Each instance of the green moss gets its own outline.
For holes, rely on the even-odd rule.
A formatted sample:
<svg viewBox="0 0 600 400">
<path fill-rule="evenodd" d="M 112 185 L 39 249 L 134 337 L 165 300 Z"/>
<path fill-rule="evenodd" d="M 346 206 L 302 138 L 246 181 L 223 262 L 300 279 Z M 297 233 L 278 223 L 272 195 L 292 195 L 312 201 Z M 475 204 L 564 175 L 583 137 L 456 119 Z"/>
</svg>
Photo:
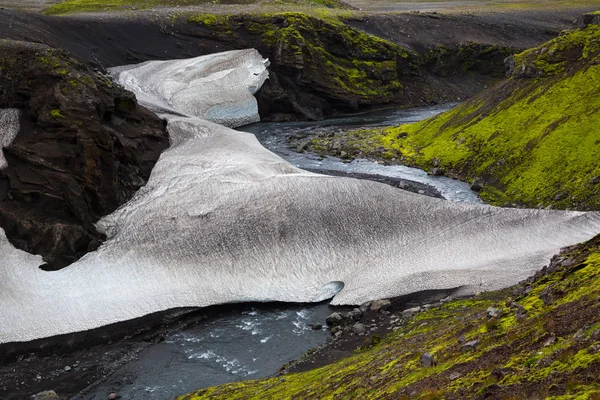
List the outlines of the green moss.
<svg viewBox="0 0 600 400">
<path fill-rule="evenodd" d="M 589 26 L 585 29 L 569 32 L 546 44 L 516 56 L 514 77 L 509 81 L 446 113 L 419 123 L 389 128 L 347 133 L 347 152 L 371 155 L 378 158 L 379 148 L 406 164 L 429 169 L 436 158 L 448 174 L 469 181 L 479 177 L 486 183 L 480 197 L 495 205 L 509 205 L 514 203 L 531 207 L 551 206 L 561 208 L 600 209 L 600 165 L 597 161 L 600 157 L 600 94 L 600 26 Z M 328 149 L 329 142 L 336 137 L 319 139 L 314 144 L 315 150 Z"/>
<path fill-rule="evenodd" d="M 63 114 L 61 113 L 59 109 L 54 109 L 50 111 L 50 117 L 52 117 L 54 119 L 58 119 L 65 118 Z"/>
<path fill-rule="evenodd" d="M 399 61 L 408 58 L 408 52 L 400 46 L 346 25 L 331 15 L 320 17 L 298 12 L 284 12 L 284 13 L 249 15 L 223 15 L 199 14 L 188 17 L 189 21 L 203 26 L 220 35 L 235 37 L 241 29 L 256 37 L 259 48 L 270 52 L 277 51 L 282 61 L 291 68 L 302 70 L 303 79 L 315 79 L 314 83 L 334 97 L 351 97 L 359 100 L 372 101 L 375 97 L 387 100 L 400 95 L 402 87 L 398 77 Z"/>
</svg>

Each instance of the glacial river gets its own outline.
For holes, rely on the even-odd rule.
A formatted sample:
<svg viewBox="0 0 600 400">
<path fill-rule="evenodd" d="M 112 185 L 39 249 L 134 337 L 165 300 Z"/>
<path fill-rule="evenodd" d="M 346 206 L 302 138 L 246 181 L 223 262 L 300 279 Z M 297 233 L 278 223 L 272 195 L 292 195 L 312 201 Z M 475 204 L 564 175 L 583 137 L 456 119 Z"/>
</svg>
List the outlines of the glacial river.
<svg viewBox="0 0 600 400">
<path fill-rule="evenodd" d="M 236 381 L 266 377 L 275 373 L 285 363 L 298 358 L 311 348 L 324 344 L 328 336 L 327 330 L 313 330 L 309 324 L 323 323 L 331 311 L 327 303 L 313 305 L 278 304 L 252 308 L 242 307 L 206 321 L 201 321 L 184 330 L 166 336 L 164 341 L 143 350 L 138 359 L 123 366 L 106 381 L 89 393 L 76 399 L 105 400 L 108 394 L 114 392 L 120 394 L 124 399 L 137 400 L 166 399 L 201 388 Z M 452 104 L 407 110 L 388 110 L 315 122 L 271 123 L 258 123 L 237 129 L 254 133 L 263 145 L 297 167 L 314 170 L 332 170 L 342 172 L 373 174 L 416 181 L 433 186 L 448 200 L 463 202 L 481 202 L 466 183 L 444 177 L 433 177 L 418 169 L 401 166 L 384 166 L 368 160 L 357 160 L 349 163 L 333 157 L 323 158 L 308 152 L 298 153 L 287 146 L 288 138 L 308 130 L 325 128 L 338 129 L 379 126 L 415 122 L 450 109 Z"/>
</svg>

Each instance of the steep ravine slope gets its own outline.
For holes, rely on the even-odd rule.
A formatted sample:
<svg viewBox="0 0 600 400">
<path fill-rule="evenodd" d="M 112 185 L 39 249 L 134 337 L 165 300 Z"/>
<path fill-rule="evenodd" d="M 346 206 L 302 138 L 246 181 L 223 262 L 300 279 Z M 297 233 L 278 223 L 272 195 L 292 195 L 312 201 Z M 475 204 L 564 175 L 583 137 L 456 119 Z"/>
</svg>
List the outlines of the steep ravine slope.
<svg viewBox="0 0 600 400">
<path fill-rule="evenodd" d="M 285 375 L 263 380 L 240 382 L 206 389 L 182 396 L 178 400 L 221 399 L 427 399 L 600 399 L 600 244 L 600 236 L 584 244 L 564 249 L 560 255 L 555 256 L 546 268 L 521 284 L 503 291 L 486 293 L 471 299 L 438 303 L 431 309 L 403 319 L 395 331 L 382 340 L 378 337 L 365 338 L 365 345 L 353 355 L 335 363 L 307 372 Z"/>
<path fill-rule="evenodd" d="M 463 104 L 451 111 L 420 123 L 370 131 L 348 132 L 333 138 L 318 138 L 312 142 L 312 149 L 324 153 L 337 153 L 344 151 L 349 157 L 366 156 L 388 160 L 395 158 L 402 162 L 471 181 L 476 181 L 476 186 L 483 187 L 481 197 L 494 204 L 598 210 L 600 206 L 600 166 L 597 161 L 600 156 L 600 96 L 600 26 L 592 24 L 584 28 L 564 33 L 554 40 L 508 59 L 510 79 Z"/>
<path fill-rule="evenodd" d="M 148 111 L 138 106 L 134 96 L 111 82 L 109 77 L 92 71 L 89 67 L 79 63 L 64 52 L 41 45 L 3 40 L 0 44 L 0 109 L 15 109 L 20 111 L 20 120 L 13 125 L 17 133 L 13 140 L 4 142 L 5 169 L 0 166 L 0 227 L 4 229 L 9 240 L 20 249 L 43 256 L 49 270 L 66 266 L 99 246 L 103 237 L 95 228 L 94 223 L 127 201 L 146 182 L 159 155 L 168 145 L 165 123 Z"/>
</svg>

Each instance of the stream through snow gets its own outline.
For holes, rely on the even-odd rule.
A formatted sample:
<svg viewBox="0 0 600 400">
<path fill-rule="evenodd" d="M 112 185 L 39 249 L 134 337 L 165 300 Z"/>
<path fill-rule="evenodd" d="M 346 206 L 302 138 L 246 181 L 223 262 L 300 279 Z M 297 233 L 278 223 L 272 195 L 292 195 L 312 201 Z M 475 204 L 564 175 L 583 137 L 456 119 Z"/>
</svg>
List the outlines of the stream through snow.
<svg viewBox="0 0 600 400">
<path fill-rule="evenodd" d="M 108 236 L 102 246 L 68 267 L 52 273 L 39 269 L 42 259 L 14 248 L 0 231 L 0 343 L 23 342 L 92 329 L 171 309 L 248 302 L 320 302 L 332 297 L 332 304 L 345 305 L 428 290 L 461 288 L 462 293 L 496 289 L 514 284 L 539 269 L 562 247 L 586 240 L 600 232 L 600 214 L 562 211 L 506 209 L 477 204 L 466 185 L 440 178 L 430 178 L 418 171 L 375 166 L 364 162 L 342 165 L 335 159 L 316 160 L 308 157 L 303 162 L 344 170 L 366 166 L 367 172 L 405 174 L 437 185 L 451 184 L 442 191 L 455 202 L 409 193 L 381 183 L 312 173 L 298 168 L 292 152 L 281 157 L 262 146 L 254 135 L 227 128 L 257 121 L 257 104 L 253 95 L 267 77 L 267 63 L 255 49 L 209 55 L 188 60 L 156 61 L 113 69 L 114 78 L 137 95 L 139 102 L 167 119 L 172 146 L 161 155 L 147 183 L 129 202 L 97 223 L 98 229 Z M 137 361 L 126 365 L 110 378 L 124 399 L 162 399 L 198 387 L 271 374 L 283 363 L 325 340 L 326 332 L 309 332 L 304 325 L 313 317 L 321 323 L 329 310 L 322 305 L 257 309 L 255 314 L 232 313 L 205 325 L 166 337 L 165 343 L 148 348 Z M 411 111 L 426 116 L 430 111 Z"/>
</svg>

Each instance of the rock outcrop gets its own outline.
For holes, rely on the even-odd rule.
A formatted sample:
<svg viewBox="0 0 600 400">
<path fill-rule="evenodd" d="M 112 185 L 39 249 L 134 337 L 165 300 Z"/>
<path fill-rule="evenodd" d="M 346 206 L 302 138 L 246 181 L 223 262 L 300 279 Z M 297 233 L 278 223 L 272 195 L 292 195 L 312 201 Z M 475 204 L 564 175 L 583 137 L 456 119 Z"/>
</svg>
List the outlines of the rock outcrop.
<svg viewBox="0 0 600 400">
<path fill-rule="evenodd" d="M 94 223 L 127 201 L 147 180 L 160 154 L 168 145 L 165 123 L 148 111 L 138 106 L 134 95 L 113 84 L 108 76 L 100 74 L 77 62 L 66 53 L 46 46 L 22 42 L 2 41 L 0 45 L 0 109 L 18 110 L 20 117 L 17 125 L 11 123 L 12 129 L 18 129 L 16 136 L 2 143 L 5 165 L 0 171 L 0 225 L 13 245 L 30 253 L 43 255 L 46 269 L 56 269 L 66 266 L 100 245 L 103 237 L 95 228 Z"/>
</svg>

